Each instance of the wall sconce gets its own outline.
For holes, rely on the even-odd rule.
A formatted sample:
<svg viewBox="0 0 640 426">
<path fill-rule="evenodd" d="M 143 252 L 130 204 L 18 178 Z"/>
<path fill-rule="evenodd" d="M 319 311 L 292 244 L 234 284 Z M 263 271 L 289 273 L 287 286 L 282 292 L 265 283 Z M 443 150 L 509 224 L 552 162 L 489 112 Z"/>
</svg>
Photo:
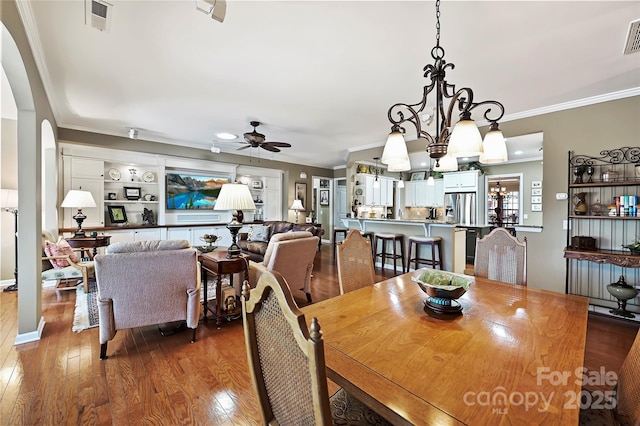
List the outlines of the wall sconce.
<svg viewBox="0 0 640 426">
<path fill-rule="evenodd" d="M 304 172 L 300 172 L 299 177 L 302 179 L 306 179 L 307 177 L 307 173 L 303 171 Z"/>
</svg>

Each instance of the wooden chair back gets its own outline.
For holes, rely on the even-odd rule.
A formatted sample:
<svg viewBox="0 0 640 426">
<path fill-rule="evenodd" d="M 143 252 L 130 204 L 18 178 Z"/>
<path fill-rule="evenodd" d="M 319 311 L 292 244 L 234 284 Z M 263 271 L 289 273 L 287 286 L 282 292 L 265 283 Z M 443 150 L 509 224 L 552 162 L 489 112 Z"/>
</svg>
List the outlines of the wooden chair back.
<svg viewBox="0 0 640 426">
<path fill-rule="evenodd" d="M 522 243 L 508 231 L 503 228 L 496 228 L 483 238 L 477 240 L 474 267 L 474 275 L 480 277 L 503 282 L 520 285 L 526 285 L 527 280 L 526 273 L 527 241 L 525 237 Z"/>
<path fill-rule="evenodd" d="M 369 286 L 375 283 L 375 275 L 370 242 L 365 239 L 358 230 L 352 229 L 349 233 L 341 245 L 337 247 L 337 257 L 338 277 L 341 295 L 364 287 Z"/>
<path fill-rule="evenodd" d="M 287 283 L 278 272 L 263 270 L 254 289 L 249 290 L 249 283 L 245 281 L 242 293 L 243 324 L 250 372 L 255 390 L 258 396 L 258 403 L 262 418 L 262 424 L 277 425 L 331 425 L 331 417 L 326 376 L 323 343 L 319 324 L 316 318 L 312 319 L 310 332 L 307 326 L 304 315 L 297 307 Z"/>
</svg>

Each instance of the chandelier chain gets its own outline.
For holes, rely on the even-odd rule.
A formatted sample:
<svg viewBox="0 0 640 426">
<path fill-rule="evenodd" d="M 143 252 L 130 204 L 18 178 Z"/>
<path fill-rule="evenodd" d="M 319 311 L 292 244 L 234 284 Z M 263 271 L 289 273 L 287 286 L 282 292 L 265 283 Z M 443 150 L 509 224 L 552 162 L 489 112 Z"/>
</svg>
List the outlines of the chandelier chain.
<svg viewBox="0 0 640 426">
<path fill-rule="evenodd" d="M 437 29 L 436 36 L 436 46 L 438 47 L 441 45 L 439 44 L 440 38 L 440 0 L 436 0 L 436 31 Z"/>
</svg>

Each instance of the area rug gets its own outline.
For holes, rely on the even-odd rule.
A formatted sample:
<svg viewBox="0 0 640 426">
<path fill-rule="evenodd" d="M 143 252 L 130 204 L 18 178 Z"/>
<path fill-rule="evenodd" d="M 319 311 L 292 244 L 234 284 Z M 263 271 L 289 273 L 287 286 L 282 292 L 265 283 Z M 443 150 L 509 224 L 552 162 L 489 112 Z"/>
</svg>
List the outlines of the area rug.
<svg viewBox="0 0 640 426">
<path fill-rule="evenodd" d="M 86 329 L 96 327 L 99 325 L 99 321 L 97 303 L 97 289 L 95 279 L 91 278 L 90 277 L 88 285 L 88 293 L 84 293 L 84 286 L 80 284 L 77 288 L 75 309 L 74 316 L 74 321 L 72 330 L 75 332 L 79 332 Z"/>
</svg>

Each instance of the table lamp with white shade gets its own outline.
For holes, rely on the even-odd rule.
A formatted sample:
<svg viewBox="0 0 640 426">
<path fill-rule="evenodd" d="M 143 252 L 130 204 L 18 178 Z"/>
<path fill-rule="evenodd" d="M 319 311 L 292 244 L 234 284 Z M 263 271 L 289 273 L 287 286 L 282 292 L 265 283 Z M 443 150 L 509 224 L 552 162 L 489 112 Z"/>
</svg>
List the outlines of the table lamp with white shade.
<svg viewBox="0 0 640 426">
<path fill-rule="evenodd" d="M 256 210 L 254 201 L 248 186 L 244 184 L 235 183 L 233 184 L 223 184 L 217 199 L 215 203 L 214 210 L 232 210 L 232 220 L 227 225 L 232 237 L 232 243 L 228 249 L 227 258 L 238 257 L 241 255 L 241 250 L 237 243 L 237 234 L 243 225 L 238 219 L 238 210 Z"/>
<path fill-rule="evenodd" d="M 305 209 L 300 199 L 295 199 L 293 203 L 290 208 L 290 210 L 294 210 L 295 211 L 296 223 L 298 223 L 299 213 L 299 211 L 304 211 Z"/>
<path fill-rule="evenodd" d="M 89 207 L 97 207 L 97 206 L 91 192 L 80 190 L 70 190 L 65 197 L 61 205 L 64 208 L 78 208 L 77 212 L 72 218 L 76 220 L 78 227 L 75 233 L 74 237 L 85 237 L 86 235 L 82 228 L 82 224 L 86 217 L 82 212 L 82 208 Z"/>
<path fill-rule="evenodd" d="M 14 215 L 14 240 L 15 262 L 14 274 L 15 282 L 4 289 L 5 292 L 12 291 L 16 291 L 18 288 L 18 271 L 17 267 L 18 261 L 18 241 L 17 234 L 18 230 L 17 228 L 18 224 L 17 220 L 18 210 L 18 190 L 14 189 L 0 189 L 0 207 L 1 209 Z"/>
</svg>

